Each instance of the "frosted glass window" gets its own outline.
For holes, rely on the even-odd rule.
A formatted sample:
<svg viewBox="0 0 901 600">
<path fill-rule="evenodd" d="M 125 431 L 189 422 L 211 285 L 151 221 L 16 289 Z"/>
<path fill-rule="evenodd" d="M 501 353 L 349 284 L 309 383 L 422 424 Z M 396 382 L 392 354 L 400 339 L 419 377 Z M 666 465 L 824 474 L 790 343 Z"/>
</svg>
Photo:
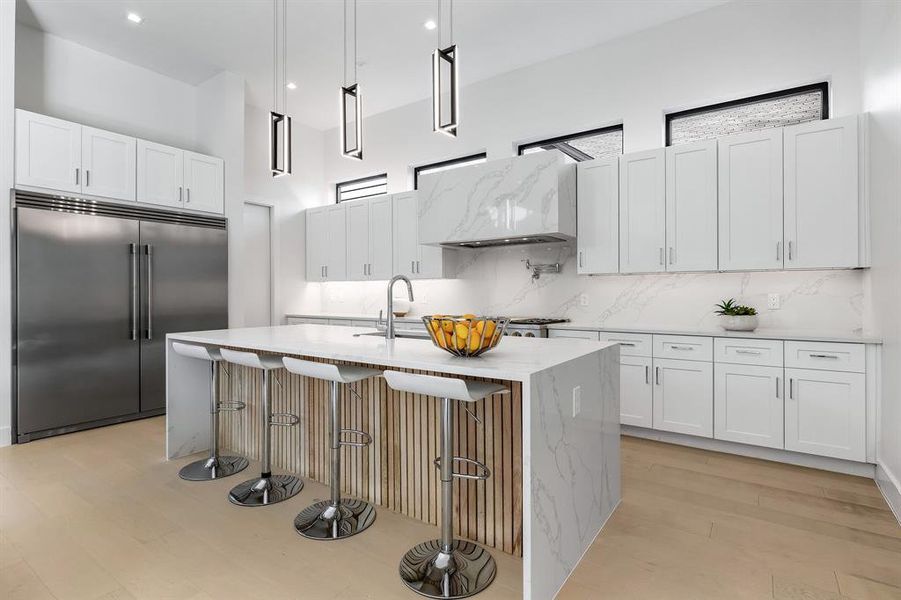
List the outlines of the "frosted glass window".
<svg viewBox="0 0 901 600">
<path fill-rule="evenodd" d="M 579 162 L 599 158 L 620 155 L 623 151 L 623 130 L 622 125 L 610 127 L 573 134 L 525 144 L 519 146 L 518 153 L 522 155 L 554 149 L 559 150 L 565 154 L 568 162 Z"/>
<path fill-rule="evenodd" d="M 341 182 L 336 184 L 336 199 L 338 203 L 345 201 L 372 197 L 373 196 L 382 195 L 387 193 L 387 174 L 373 176 L 349 181 Z"/>
</svg>

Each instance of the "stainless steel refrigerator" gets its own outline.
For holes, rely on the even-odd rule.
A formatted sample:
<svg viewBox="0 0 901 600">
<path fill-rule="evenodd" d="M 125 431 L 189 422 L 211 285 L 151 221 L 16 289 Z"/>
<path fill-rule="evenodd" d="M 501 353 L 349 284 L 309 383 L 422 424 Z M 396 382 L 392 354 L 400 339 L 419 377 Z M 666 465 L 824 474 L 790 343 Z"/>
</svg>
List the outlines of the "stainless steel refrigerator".
<svg viewBox="0 0 901 600">
<path fill-rule="evenodd" d="M 14 197 L 15 243 L 13 430 L 13 440 L 20 443 L 52 435 L 165 413 L 165 335 L 169 332 L 227 328 L 227 221 L 223 218 L 16 191 Z"/>
</svg>

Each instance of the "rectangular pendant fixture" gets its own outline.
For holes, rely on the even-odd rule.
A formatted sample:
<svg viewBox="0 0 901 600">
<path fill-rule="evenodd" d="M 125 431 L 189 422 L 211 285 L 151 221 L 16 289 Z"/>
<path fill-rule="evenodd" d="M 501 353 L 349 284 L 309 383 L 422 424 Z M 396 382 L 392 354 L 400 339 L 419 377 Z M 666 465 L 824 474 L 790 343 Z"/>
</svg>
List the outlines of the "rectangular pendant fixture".
<svg viewBox="0 0 901 600">
<path fill-rule="evenodd" d="M 455 44 L 444 49 L 436 49 L 433 53 L 433 131 L 445 134 L 451 137 L 456 137 L 459 120 L 459 92 L 458 69 L 458 52 Z M 442 89 L 441 74 L 442 67 L 447 68 L 449 72 L 449 89 L 447 93 L 449 101 L 449 115 L 445 117 L 442 110 L 442 97 L 444 93 Z"/>
<path fill-rule="evenodd" d="M 269 119 L 269 155 L 270 167 L 272 178 L 292 174 L 291 132 L 291 117 L 270 110 Z M 281 149 L 279 146 L 281 140 Z"/>
<path fill-rule="evenodd" d="M 362 133 L 362 106 L 361 89 L 357 83 L 341 88 L 340 110 L 341 114 L 340 129 L 342 155 L 353 159 L 362 160 L 363 156 Z M 352 128 L 348 128 L 348 102 L 353 102 L 354 123 Z M 347 138 L 353 129 L 353 141 Z"/>
</svg>

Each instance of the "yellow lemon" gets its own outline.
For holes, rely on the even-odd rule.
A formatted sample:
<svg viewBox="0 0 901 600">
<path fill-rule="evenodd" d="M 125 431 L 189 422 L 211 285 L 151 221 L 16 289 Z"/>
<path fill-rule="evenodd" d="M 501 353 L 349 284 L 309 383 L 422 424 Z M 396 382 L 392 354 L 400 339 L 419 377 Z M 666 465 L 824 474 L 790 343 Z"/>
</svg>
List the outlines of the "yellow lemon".
<svg viewBox="0 0 901 600">
<path fill-rule="evenodd" d="M 453 321 L 444 319 L 441 323 L 444 332 L 449 334 L 453 333 L 454 329 L 454 325 Z"/>
<path fill-rule="evenodd" d="M 484 329 L 484 333 L 485 337 L 489 338 L 489 339 L 493 337 L 496 330 L 497 324 L 491 320 L 487 320 Z"/>
<path fill-rule="evenodd" d="M 465 319 L 473 320 L 476 319 L 476 315 L 468 313 L 461 316 Z"/>
<path fill-rule="evenodd" d="M 475 327 L 476 331 L 481 335 L 483 333 L 485 326 L 485 321 L 480 321 L 476 322 Z"/>
<path fill-rule="evenodd" d="M 444 333 L 438 330 L 434 338 L 437 344 L 442 348 L 447 348 L 447 344 Z"/>
<path fill-rule="evenodd" d="M 456 340 L 456 347 L 461 350 L 466 348 L 467 343 L 467 339 L 462 337 L 458 337 Z"/>
<path fill-rule="evenodd" d="M 433 331 L 437 333 L 441 328 L 441 322 L 438 320 L 433 318 L 430 322 L 430 326 L 432 330 Z"/>
<path fill-rule="evenodd" d="M 478 335 L 471 335 L 469 342 L 469 348 L 470 352 L 474 352 L 478 350 L 481 345 L 481 341 Z"/>
<path fill-rule="evenodd" d="M 445 332 L 444 332 L 444 338 L 446 342 L 446 347 L 450 348 L 454 348 L 455 347 L 453 335 L 451 333 Z"/>
<path fill-rule="evenodd" d="M 462 323 L 457 323 L 455 328 L 457 339 L 464 339 L 468 338 L 469 334 L 469 325 Z"/>
</svg>

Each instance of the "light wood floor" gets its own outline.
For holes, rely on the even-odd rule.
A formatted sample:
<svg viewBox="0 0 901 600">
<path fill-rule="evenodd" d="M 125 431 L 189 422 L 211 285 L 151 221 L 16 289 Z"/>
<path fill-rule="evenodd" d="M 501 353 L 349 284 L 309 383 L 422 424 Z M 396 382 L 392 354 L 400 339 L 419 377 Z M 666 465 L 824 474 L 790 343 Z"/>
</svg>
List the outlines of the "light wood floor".
<svg viewBox="0 0 901 600">
<path fill-rule="evenodd" d="M 437 536 L 437 529 L 382 509 L 372 530 L 340 543 L 315 543 L 298 538 L 290 524 L 296 511 L 326 494 L 326 487 L 309 480 L 298 498 L 261 510 L 231 506 L 224 496 L 241 475 L 221 481 L 191 484 L 177 479 L 177 469 L 187 461 L 163 461 L 164 420 L 158 418 L 0 449 L 0 600 L 56 598 L 115 599 L 368 599 L 419 598 L 403 589 L 396 576 L 398 557 L 413 543 Z M 870 480 L 634 439 L 623 438 L 623 502 L 558 598 L 649 599 L 901 599 L 901 529 Z M 494 551 L 499 567 L 498 579 L 480 600 L 520 597 L 520 561 Z"/>
</svg>

